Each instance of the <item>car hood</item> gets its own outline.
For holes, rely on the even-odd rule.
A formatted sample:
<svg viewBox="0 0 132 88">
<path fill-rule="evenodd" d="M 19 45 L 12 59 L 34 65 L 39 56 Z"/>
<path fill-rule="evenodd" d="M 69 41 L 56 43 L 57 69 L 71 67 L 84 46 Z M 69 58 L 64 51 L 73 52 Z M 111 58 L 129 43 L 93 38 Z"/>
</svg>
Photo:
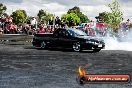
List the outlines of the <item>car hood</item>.
<svg viewBox="0 0 132 88">
<path fill-rule="evenodd" d="M 86 36 L 77 36 L 78 38 L 82 38 L 88 40 L 94 40 L 99 41 L 103 41 L 103 38 L 99 37 Z"/>
</svg>

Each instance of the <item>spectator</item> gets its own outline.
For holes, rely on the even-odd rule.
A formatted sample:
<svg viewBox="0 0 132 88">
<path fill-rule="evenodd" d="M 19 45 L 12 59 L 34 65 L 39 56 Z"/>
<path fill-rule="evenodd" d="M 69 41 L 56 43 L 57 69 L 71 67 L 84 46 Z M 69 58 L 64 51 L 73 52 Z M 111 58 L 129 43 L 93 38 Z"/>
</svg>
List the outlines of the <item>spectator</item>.
<svg viewBox="0 0 132 88">
<path fill-rule="evenodd" d="M 31 25 L 30 25 L 27 32 L 28 35 L 33 35 L 33 29 L 31 29 Z"/>
<path fill-rule="evenodd" d="M 22 25 L 19 25 L 17 29 L 17 33 L 22 34 Z"/>
<path fill-rule="evenodd" d="M 25 21 L 22 25 L 22 33 L 27 34 L 28 34 L 27 31 L 28 33 L 29 26 Z"/>
<path fill-rule="evenodd" d="M 39 29 L 39 33 L 45 33 L 45 31 L 43 25 L 41 24 Z"/>
<path fill-rule="evenodd" d="M 127 29 L 128 30 L 130 30 L 130 27 L 131 23 L 129 19 L 128 19 L 126 23 Z"/>
<path fill-rule="evenodd" d="M 9 23 L 9 30 L 10 34 L 14 34 L 15 32 L 15 27 L 13 23 L 11 23 L 13 22 Z"/>
<path fill-rule="evenodd" d="M 34 28 L 36 28 L 37 24 L 37 22 L 34 16 L 31 20 L 31 26 L 32 30 Z"/>
<path fill-rule="evenodd" d="M 0 36 L 3 32 L 2 27 L 0 25 Z"/>
<path fill-rule="evenodd" d="M 59 17 L 57 16 L 55 20 L 55 25 L 61 26 L 59 25 L 61 25 L 61 21 Z"/>
<path fill-rule="evenodd" d="M 49 19 L 48 23 L 49 25 L 53 25 L 53 20 L 51 19 Z"/>
<path fill-rule="evenodd" d="M 8 18 L 8 22 L 11 23 L 12 23 L 12 17 L 10 15 Z"/>
</svg>

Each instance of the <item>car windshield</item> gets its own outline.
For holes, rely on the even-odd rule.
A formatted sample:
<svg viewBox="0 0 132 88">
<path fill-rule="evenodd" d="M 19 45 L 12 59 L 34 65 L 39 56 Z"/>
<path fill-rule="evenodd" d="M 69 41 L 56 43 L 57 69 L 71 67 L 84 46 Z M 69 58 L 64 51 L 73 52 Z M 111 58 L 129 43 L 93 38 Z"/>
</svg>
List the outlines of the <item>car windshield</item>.
<svg viewBox="0 0 132 88">
<path fill-rule="evenodd" d="M 69 29 L 68 32 L 69 32 L 71 36 L 86 36 L 88 35 L 84 32 L 78 29 Z"/>
</svg>

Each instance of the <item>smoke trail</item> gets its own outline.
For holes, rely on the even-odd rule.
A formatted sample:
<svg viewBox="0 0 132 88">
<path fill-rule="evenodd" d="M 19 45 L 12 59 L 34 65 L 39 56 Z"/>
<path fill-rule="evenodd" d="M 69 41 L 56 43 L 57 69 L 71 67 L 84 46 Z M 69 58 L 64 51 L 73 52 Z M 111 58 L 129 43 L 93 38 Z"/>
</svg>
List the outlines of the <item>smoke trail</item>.
<svg viewBox="0 0 132 88">
<path fill-rule="evenodd" d="M 127 31 L 123 33 L 122 31 L 123 35 L 122 34 L 120 34 L 121 37 L 110 37 L 110 36 L 108 36 L 104 38 L 105 44 L 106 45 L 105 50 L 125 50 L 125 51 L 132 51 L 132 29 L 130 29 L 130 31 Z M 125 36 L 124 36 L 125 35 Z"/>
</svg>

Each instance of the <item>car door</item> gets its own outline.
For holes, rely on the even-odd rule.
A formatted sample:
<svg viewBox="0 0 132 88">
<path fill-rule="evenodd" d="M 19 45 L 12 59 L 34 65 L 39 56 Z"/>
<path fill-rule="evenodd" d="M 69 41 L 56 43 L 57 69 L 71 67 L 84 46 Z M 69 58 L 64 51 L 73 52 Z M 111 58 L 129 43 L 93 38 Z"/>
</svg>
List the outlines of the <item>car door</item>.
<svg viewBox="0 0 132 88">
<path fill-rule="evenodd" d="M 72 40 L 69 34 L 66 29 L 63 29 L 59 31 L 59 43 L 61 47 L 68 48 L 69 47 L 70 49 Z"/>
<path fill-rule="evenodd" d="M 53 35 L 50 40 L 50 46 L 53 47 L 58 47 L 59 45 L 59 38 L 58 29 Z"/>
</svg>

